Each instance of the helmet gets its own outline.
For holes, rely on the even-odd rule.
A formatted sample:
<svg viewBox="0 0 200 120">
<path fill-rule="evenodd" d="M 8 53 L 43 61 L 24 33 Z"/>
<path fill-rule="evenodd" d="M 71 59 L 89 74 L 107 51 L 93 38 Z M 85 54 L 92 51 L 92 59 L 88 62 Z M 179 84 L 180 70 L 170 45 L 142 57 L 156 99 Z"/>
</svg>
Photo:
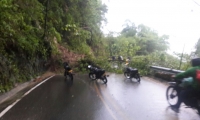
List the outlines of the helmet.
<svg viewBox="0 0 200 120">
<path fill-rule="evenodd" d="M 64 66 L 68 66 L 68 63 L 66 62 L 63 63 Z"/>
<path fill-rule="evenodd" d="M 122 56 L 118 56 L 118 60 L 123 60 L 123 57 Z"/>
<path fill-rule="evenodd" d="M 196 66 L 200 66 L 200 58 L 193 58 L 191 61 L 192 66 L 195 67 Z"/>
</svg>

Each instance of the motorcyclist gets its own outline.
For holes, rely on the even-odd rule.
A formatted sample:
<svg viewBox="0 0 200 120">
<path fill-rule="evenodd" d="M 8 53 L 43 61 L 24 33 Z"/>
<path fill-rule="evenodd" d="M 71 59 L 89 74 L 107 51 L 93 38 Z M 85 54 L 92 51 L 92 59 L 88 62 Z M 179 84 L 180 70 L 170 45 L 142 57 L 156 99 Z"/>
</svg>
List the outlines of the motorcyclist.
<svg viewBox="0 0 200 120">
<path fill-rule="evenodd" d="M 123 57 L 122 56 L 118 56 L 118 60 L 121 61 L 123 61 Z"/>
<path fill-rule="evenodd" d="M 67 62 L 64 62 L 63 65 L 65 70 L 64 75 L 64 76 L 68 75 L 68 71 L 72 69 L 71 68 Z"/>
<path fill-rule="evenodd" d="M 125 65 L 128 66 L 130 59 L 126 59 L 126 60 L 125 63 L 126 61 Z"/>
<path fill-rule="evenodd" d="M 198 106 L 198 101 L 194 99 L 191 99 L 194 97 L 198 95 L 199 95 L 200 91 L 200 80 L 196 78 L 197 74 L 197 71 L 200 70 L 200 58 L 195 58 L 191 60 L 192 67 L 187 70 L 184 72 L 180 73 L 175 76 L 171 76 L 176 80 L 179 80 L 185 78 L 192 77 L 193 79 L 192 84 L 185 89 L 181 91 L 180 95 L 179 96 L 178 102 L 177 104 L 172 106 L 172 108 L 175 112 L 179 112 L 179 108 L 181 104 L 184 100 L 188 100 L 189 97 L 190 103 L 194 104 L 191 106 L 193 107 Z M 200 114 L 200 108 L 197 108 L 197 109 Z"/>
</svg>

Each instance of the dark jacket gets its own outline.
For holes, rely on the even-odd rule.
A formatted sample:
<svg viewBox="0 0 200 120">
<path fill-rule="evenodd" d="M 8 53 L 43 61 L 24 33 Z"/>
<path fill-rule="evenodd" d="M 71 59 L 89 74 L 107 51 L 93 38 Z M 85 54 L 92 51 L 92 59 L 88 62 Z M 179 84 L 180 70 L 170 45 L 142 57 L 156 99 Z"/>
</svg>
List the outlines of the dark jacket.
<svg viewBox="0 0 200 120">
<path fill-rule="evenodd" d="M 184 72 L 180 73 L 176 75 L 175 79 L 181 79 L 189 77 L 193 77 L 194 80 L 192 84 L 192 87 L 198 90 L 200 90 L 200 81 L 196 79 L 196 70 L 200 70 L 200 66 L 198 66 L 190 68 Z"/>
</svg>

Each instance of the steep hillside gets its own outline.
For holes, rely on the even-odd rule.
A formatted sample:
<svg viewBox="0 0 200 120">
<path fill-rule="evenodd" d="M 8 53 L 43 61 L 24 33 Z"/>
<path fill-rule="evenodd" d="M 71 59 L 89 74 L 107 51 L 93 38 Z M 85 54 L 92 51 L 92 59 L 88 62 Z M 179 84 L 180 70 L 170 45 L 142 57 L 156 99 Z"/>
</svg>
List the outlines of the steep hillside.
<svg viewBox="0 0 200 120">
<path fill-rule="evenodd" d="M 83 54 L 78 54 L 71 51 L 65 47 L 59 44 L 56 45 L 58 49 L 58 54 L 53 56 L 52 57 L 51 61 L 48 61 L 50 62 L 46 64 L 49 64 L 49 71 L 53 72 L 57 72 L 61 70 L 62 72 L 63 68 L 62 63 L 65 62 L 67 62 L 72 66 L 76 65 L 78 60 L 84 59 L 85 55 Z"/>
<path fill-rule="evenodd" d="M 104 15 L 107 10 L 105 5 L 104 5 L 98 0 L 75 0 L 77 1 L 69 0 L 33 0 L 29 1 L 25 0 L 0 0 L 0 69 L 0 94 L 10 90 L 15 84 L 25 82 L 30 80 L 43 73 L 47 71 L 47 70 L 54 71 L 58 70 L 61 66 L 63 61 L 67 61 L 71 63 L 75 62 L 79 59 L 84 58 L 84 55 L 89 53 L 98 43 L 98 42 L 102 40 L 98 37 L 102 34 L 100 29 L 102 21 L 105 21 Z M 67 48 L 64 47 L 63 44 L 66 44 Z M 76 51 L 77 55 L 71 51 Z"/>
</svg>

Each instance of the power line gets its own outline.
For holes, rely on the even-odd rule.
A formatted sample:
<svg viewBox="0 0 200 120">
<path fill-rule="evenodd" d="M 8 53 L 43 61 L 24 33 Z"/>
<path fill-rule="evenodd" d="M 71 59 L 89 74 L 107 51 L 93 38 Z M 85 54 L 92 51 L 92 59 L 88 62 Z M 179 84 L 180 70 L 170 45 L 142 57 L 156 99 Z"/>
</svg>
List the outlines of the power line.
<svg viewBox="0 0 200 120">
<path fill-rule="evenodd" d="M 192 1 L 197 4 L 199 6 L 200 6 L 199 2 L 198 4 L 195 0 Z"/>
</svg>

